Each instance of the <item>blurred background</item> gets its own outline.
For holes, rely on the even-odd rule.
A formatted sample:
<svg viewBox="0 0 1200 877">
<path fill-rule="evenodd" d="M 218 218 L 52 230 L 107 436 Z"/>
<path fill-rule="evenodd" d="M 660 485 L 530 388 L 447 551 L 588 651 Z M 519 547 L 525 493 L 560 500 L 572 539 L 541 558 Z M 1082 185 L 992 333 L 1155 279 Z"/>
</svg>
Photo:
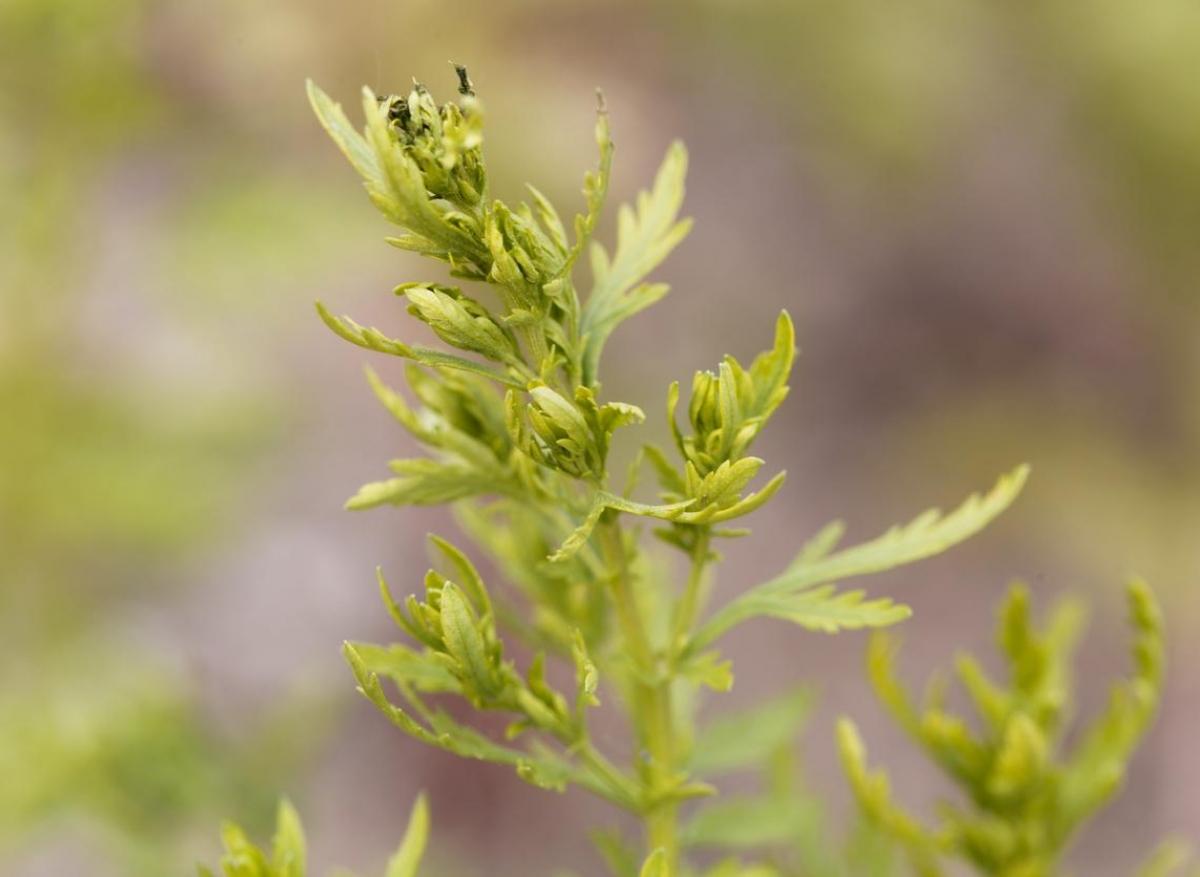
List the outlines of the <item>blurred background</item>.
<svg viewBox="0 0 1200 877">
<path fill-rule="evenodd" d="M 697 228 L 660 274 L 675 290 L 609 344 L 606 388 L 643 406 L 659 434 L 665 384 L 730 353 L 746 357 L 769 344 L 774 313 L 789 308 L 803 350 L 790 398 L 759 451 L 790 480 L 751 538 L 731 546 L 720 593 L 728 595 L 781 568 L 804 537 L 838 516 L 861 538 L 933 504 L 950 505 L 1024 459 L 1035 465 L 1027 493 L 995 527 L 946 556 L 868 584 L 914 605 L 904 660 L 914 681 L 961 649 L 991 650 L 992 607 L 1012 578 L 1029 580 L 1042 607 L 1067 592 L 1093 604 L 1091 633 L 1080 655 L 1081 710 L 1101 707 L 1110 678 L 1126 669 L 1121 584 L 1134 571 L 1154 583 L 1168 612 L 1171 668 L 1168 698 L 1124 794 L 1080 839 L 1071 859 L 1078 874 L 1124 875 L 1162 835 L 1200 836 L 1200 378 L 1200 7 L 1189 0 L 999 3 L 941 0 L 657 0 L 653 2 L 320 2 L 316 0 L 0 0 L 0 875 L 34 877 L 183 874 L 216 857 L 220 816 L 266 833 L 277 794 L 291 795 L 306 818 L 316 872 L 335 863 L 378 874 L 418 789 L 431 790 L 438 874 L 602 874 L 585 832 L 611 815 L 576 791 L 561 797 L 525 786 L 504 769 L 464 764 L 403 737 L 354 694 L 339 642 L 392 636 L 372 579 L 376 564 L 415 586 L 425 567 L 424 533 L 455 532 L 447 514 L 425 510 L 339 511 L 343 499 L 409 447 L 360 379 L 366 354 L 328 334 L 311 309 L 315 297 L 404 338 L 419 331 L 389 290 L 431 271 L 381 241 L 388 230 L 310 114 L 302 87 L 308 75 L 353 108 L 359 85 L 400 92 L 414 75 L 447 97 L 455 86 L 448 58 L 468 63 L 489 115 L 487 152 L 500 197 L 518 197 L 529 178 L 569 213 L 592 155 L 593 88 L 605 89 L 618 145 L 613 201 L 647 184 L 669 140 L 683 137 L 692 152 L 688 206 Z M 824 638 L 769 621 L 739 630 L 728 647 L 740 682 L 725 704 L 753 704 L 786 680 L 810 682 L 821 701 L 800 751 L 835 825 L 852 810 L 830 740 L 834 716 L 852 710 L 909 804 L 928 811 L 945 788 L 881 716 L 862 677 L 863 636 Z"/>
</svg>

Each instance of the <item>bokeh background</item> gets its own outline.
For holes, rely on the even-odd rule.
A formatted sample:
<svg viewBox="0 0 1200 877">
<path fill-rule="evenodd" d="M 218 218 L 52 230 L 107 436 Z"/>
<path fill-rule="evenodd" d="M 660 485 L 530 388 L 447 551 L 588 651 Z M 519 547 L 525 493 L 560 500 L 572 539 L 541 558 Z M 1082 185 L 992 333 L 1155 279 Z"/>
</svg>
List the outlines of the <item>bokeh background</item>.
<svg viewBox="0 0 1200 877">
<path fill-rule="evenodd" d="M 754 520 L 757 538 L 732 546 L 720 587 L 726 595 L 782 567 L 801 540 L 834 516 L 862 537 L 930 505 L 952 503 L 1023 459 L 1035 465 L 1028 492 L 997 526 L 952 554 L 871 583 L 914 606 L 905 659 L 914 680 L 961 648 L 991 649 L 991 607 L 1013 577 L 1028 579 L 1044 607 L 1062 591 L 1093 603 L 1092 633 L 1080 656 L 1081 709 L 1101 706 L 1110 677 L 1126 669 L 1121 583 L 1133 571 L 1154 583 L 1168 611 L 1171 671 L 1165 707 L 1122 797 L 1081 838 L 1071 860 L 1081 875 L 1124 875 L 1162 835 L 1200 836 L 1200 359 L 1200 6 L 1189 0 L 1004 3 L 981 0 L 727 0 L 443 2 L 432 0 L 0 0 L 0 874 L 22 877 L 188 874 L 197 859 L 215 860 L 222 815 L 266 832 L 277 794 L 291 795 L 307 819 L 315 864 L 380 870 L 418 789 L 432 790 L 435 865 L 444 874 L 601 874 L 585 830 L 610 814 L 577 792 L 560 797 L 525 786 L 503 769 L 465 765 L 404 738 L 353 694 L 338 643 L 391 636 L 372 581 L 377 563 L 398 583 L 422 575 L 426 530 L 454 531 L 447 514 L 418 510 L 342 513 L 341 501 L 407 445 L 361 381 L 364 352 L 337 341 L 314 317 L 313 298 L 402 335 L 419 331 L 389 290 L 430 270 L 381 242 L 387 229 L 311 116 L 302 89 L 308 75 L 352 106 L 359 84 L 400 91 L 414 74 L 445 95 L 454 87 L 448 59 L 467 62 L 489 113 L 488 156 L 502 197 L 530 178 L 569 212 L 592 154 L 593 88 L 605 88 L 617 141 L 615 200 L 646 184 L 669 140 L 681 136 L 692 151 L 688 206 L 697 228 L 660 274 L 675 290 L 609 345 L 607 388 L 657 414 L 667 380 L 766 346 L 778 308 L 795 316 L 803 352 L 790 399 L 763 440 L 762 455 L 791 474 L 781 499 Z M 910 803 L 927 809 L 945 789 L 874 707 L 862 675 L 862 636 L 826 638 L 765 622 L 737 632 L 729 646 L 739 681 L 728 703 L 751 704 L 789 680 L 812 684 L 822 703 L 799 749 L 836 826 L 851 811 L 830 738 L 833 716 L 852 710 Z"/>
</svg>

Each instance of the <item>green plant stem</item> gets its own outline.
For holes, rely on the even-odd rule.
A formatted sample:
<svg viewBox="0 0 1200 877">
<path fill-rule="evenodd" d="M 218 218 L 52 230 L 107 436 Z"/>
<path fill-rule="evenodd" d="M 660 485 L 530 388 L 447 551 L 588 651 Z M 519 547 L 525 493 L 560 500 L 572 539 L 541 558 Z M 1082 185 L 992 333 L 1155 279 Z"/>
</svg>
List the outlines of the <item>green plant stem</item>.
<svg viewBox="0 0 1200 877">
<path fill-rule="evenodd" d="M 608 797 L 614 804 L 627 809 L 637 808 L 639 791 L 634 780 L 622 771 L 600 752 L 589 741 L 583 741 L 575 745 L 581 761 L 595 774 L 611 785 L 614 795 Z"/>
<path fill-rule="evenodd" d="M 539 327 L 535 326 L 519 327 L 518 333 L 524 342 L 535 372 L 539 372 L 548 354 L 548 347 Z"/>
<path fill-rule="evenodd" d="M 650 762 L 648 771 L 652 796 L 644 816 L 649 850 L 663 849 L 666 858 L 667 873 L 677 873 L 679 856 L 678 829 L 678 803 L 674 800 L 654 800 L 655 794 L 667 790 L 673 779 L 676 746 L 669 679 L 654 685 L 639 684 L 638 696 L 645 711 L 644 740 Z"/>
<path fill-rule="evenodd" d="M 614 603 L 624 640 L 636 668 L 636 677 L 633 682 L 633 713 L 640 745 L 647 760 L 640 766 L 645 785 L 642 816 L 649 850 L 663 849 L 670 872 L 674 874 L 679 859 L 678 822 L 678 804 L 673 800 L 662 800 L 661 796 L 673 786 L 677 746 L 672 712 L 670 679 L 660 677 L 657 658 L 633 595 L 623 537 L 619 523 L 615 520 L 602 522 L 600 536 L 606 557 L 612 567 L 611 586 Z"/>
<path fill-rule="evenodd" d="M 676 610 L 672 628 L 671 647 L 673 656 L 682 651 L 700 610 L 701 592 L 704 571 L 709 558 L 710 531 L 708 526 L 698 526 L 691 557 L 691 567 L 687 584 Z"/>
</svg>

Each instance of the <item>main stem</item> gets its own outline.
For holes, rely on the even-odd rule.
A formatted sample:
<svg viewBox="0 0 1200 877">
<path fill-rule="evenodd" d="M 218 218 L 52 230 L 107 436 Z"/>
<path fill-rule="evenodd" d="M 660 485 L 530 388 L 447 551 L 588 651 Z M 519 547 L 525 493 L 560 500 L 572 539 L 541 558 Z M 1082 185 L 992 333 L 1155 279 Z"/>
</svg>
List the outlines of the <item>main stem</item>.
<svg viewBox="0 0 1200 877">
<path fill-rule="evenodd" d="M 649 850 L 662 849 L 667 859 L 668 873 L 677 873 L 679 859 L 678 806 L 674 800 L 655 800 L 670 788 L 674 781 L 677 755 L 676 734 L 672 710 L 670 678 L 662 675 L 658 660 L 633 595 L 623 534 L 616 519 L 601 523 L 600 534 L 605 555 L 612 568 L 612 596 L 624 639 L 637 670 L 633 685 L 633 713 L 641 750 L 645 752 L 645 762 L 638 764 L 649 798 L 642 814 Z"/>
<path fill-rule="evenodd" d="M 679 651 L 687 645 L 687 639 L 691 632 L 701 608 L 701 601 L 704 571 L 709 558 L 710 528 L 706 525 L 696 526 L 694 543 L 691 553 L 691 567 L 685 591 L 676 607 L 673 620 L 671 646 L 673 659 L 677 656 Z"/>
</svg>

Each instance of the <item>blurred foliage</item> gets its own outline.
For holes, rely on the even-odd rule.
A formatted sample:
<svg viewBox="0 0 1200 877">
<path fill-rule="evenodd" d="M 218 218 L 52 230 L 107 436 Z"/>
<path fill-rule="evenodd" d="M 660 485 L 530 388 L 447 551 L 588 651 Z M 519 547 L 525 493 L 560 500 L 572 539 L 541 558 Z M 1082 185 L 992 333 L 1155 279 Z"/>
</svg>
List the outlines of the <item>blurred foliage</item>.
<svg viewBox="0 0 1200 877">
<path fill-rule="evenodd" d="M 1064 744 L 1073 710 L 1071 661 L 1083 619 L 1079 604 L 1063 602 L 1042 630 L 1033 626 L 1028 589 L 1014 585 L 999 613 L 997 640 L 1005 659 L 1009 678 L 998 683 L 969 655 L 959 656 L 955 672 L 974 709 L 978 726 L 948 710 L 946 681 L 937 676 L 929 685 L 923 706 L 917 707 L 895 674 L 895 649 L 882 633 L 872 638 L 868 661 L 873 688 L 899 724 L 962 791 L 963 803 L 944 803 L 938 825 L 929 829 L 894 802 L 887 774 L 869 771 L 864 744 L 854 723 L 844 718 L 838 725 L 839 744 L 846 771 L 864 815 L 906 852 L 915 873 L 929 877 L 944 874 L 943 857 L 956 858 L 971 864 L 980 874 L 1007 877 L 1049 877 L 1061 873 L 1061 858 L 1077 829 L 1122 788 L 1131 756 L 1157 712 L 1163 684 L 1164 650 L 1161 613 L 1148 586 L 1137 580 L 1128 589 L 1134 669 L 1130 678 L 1115 685 L 1107 707 L 1067 752 Z"/>
<path fill-rule="evenodd" d="M 757 772 L 759 789 L 753 794 L 733 794 L 699 806 L 683 829 L 684 844 L 699 849 L 738 855 L 767 849 L 770 872 L 784 877 L 852 877 L 857 874 L 887 877 L 895 873 L 895 856 L 885 837 L 868 820 L 859 820 L 847 836 L 841 837 L 830 820 L 826 800 L 806 781 L 802 762 L 797 757 L 797 743 L 816 705 L 817 697 L 805 689 L 718 717 L 699 734 L 692 753 L 693 767 L 705 776 L 718 777 L 749 771 Z"/>
<path fill-rule="evenodd" d="M 0 855 L 17 855 L 54 828 L 99 836 L 104 853 L 127 874 L 160 874 L 177 856 L 191 819 L 240 801 L 249 813 L 268 805 L 254 790 L 272 781 L 307 738 L 268 723 L 251 731 L 219 732 L 197 703 L 189 679 L 159 648 L 131 644 L 122 613 L 130 600 L 147 594 L 228 524 L 245 469 L 267 446 L 270 416 L 280 411 L 251 392 L 200 386 L 170 368 L 148 371 L 125 361 L 125 340 L 96 333 L 93 276 L 106 259 L 98 226 L 109 222 L 106 191 L 131 151 L 171 112 L 147 65 L 145 23 L 150 4 L 137 0 L 98 4 L 82 0 L 10 0 L 0 5 L 0 80 L 15 84 L 0 93 L 0 225 L 13 233 L 0 236 L 0 477 L 0 774 L 11 779 L 0 784 Z M 162 336 L 161 356 L 179 342 L 171 326 L 136 328 Z"/>
<path fill-rule="evenodd" d="M 147 383 L 144 374 L 130 374 L 88 324 L 89 266 L 101 257 L 89 228 L 120 148 L 127 148 L 144 130 L 160 99 L 134 51 L 141 4 L 128 2 L 102 6 L 74 0 L 11 2 L 0 8 L 0 57 L 5 77 L 31 87 L 4 91 L 3 122 L 6 154 L 3 204 L 16 234 L 4 237 L 2 321 L 0 328 L 0 404 L 13 428 L 0 433 L 4 478 L 0 485 L 0 533 L 4 537 L 3 599 L 56 602 L 56 587 L 89 565 L 90 587 L 70 594 L 70 602 L 104 598 L 106 582 L 126 578 L 127 567 L 96 567 L 95 556 L 142 565 L 157 552 L 176 549 L 210 532 L 216 513 L 229 507 L 234 473 L 261 440 L 265 423 L 261 401 L 232 395 L 214 400 L 181 397 L 176 388 Z"/>
<path fill-rule="evenodd" d="M 285 800 L 278 805 L 275 833 L 268 853 L 249 841 L 242 829 L 230 823 L 225 824 L 222 830 L 225 852 L 221 860 L 221 873 L 227 877 L 304 877 L 307 873 L 307 846 L 300 818 L 290 803 Z M 383 877 L 417 877 L 428 840 L 430 819 L 428 806 L 423 795 L 415 803 L 401 844 L 387 864 Z M 213 872 L 201 866 L 200 877 L 212 877 Z M 354 877 L 345 871 L 338 873 L 344 877 Z"/>
<path fill-rule="evenodd" d="M 23 843 L 51 834 L 61 843 L 63 835 L 78 833 L 124 873 L 154 875 L 181 864 L 180 848 L 199 818 L 236 802 L 240 810 L 260 820 L 272 803 L 263 790 L 277 785 L 309 746 L 311 731 L 298 734 L 295 724 L 303 712 L 291 705 L 257 722 L 252 731 L 233 738 L 218 732 L 189 695 L 184 677 L 164 666 L 149 666 L 146 651 L 86 641 L 81 636 L 69 643 L 58 642 L 55 655 L 33 653 L 40 670 L 35 678 L 5 679 L 0 698 L 0 774 L 21 780 L 0 785 L 0 854 L 19 852 Z"/>
</svg>

